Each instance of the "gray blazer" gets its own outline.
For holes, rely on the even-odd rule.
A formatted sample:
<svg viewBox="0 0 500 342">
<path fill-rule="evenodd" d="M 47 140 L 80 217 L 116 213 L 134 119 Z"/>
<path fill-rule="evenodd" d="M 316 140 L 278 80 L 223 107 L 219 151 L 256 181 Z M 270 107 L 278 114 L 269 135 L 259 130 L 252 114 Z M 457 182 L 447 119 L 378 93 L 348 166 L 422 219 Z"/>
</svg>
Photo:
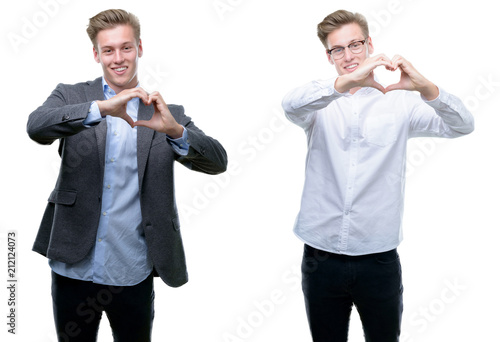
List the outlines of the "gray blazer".
<svg viewBox="0 0 500 342">
<path fill-rule="evenodd" d="M 59 175 L 54 189 L 50 195 L 33 248 L 37 252 L 48 258 L 71 264 L 83 260 L 95 243 L 100 214 L 103 183 L 106 130 L 105 120 L 90 128 L 83 125 L 93 100 L 104 100 L 101 77 L 93 81 L 71 85 L 59 84 L 42 106 L 29 115 L 27 131 L 31 139 L 41 144 L 50 144 L 58 139 L 61 164 Z M 165 135 L 144 127 L 137 127 L 137 152 L 140 200 L 143 221 L 142 222 L 149 253 L 154 266 L 155 276 L 160 276 L 165 283 L 174 287 L 183 285 L 188 279 L 179 221 L 175 200 L 173 163 L 175 159 L 190 169 L 209 174 L 217 174 L 226 171 L 227 157 L 225 150 L 218 141 L 204 134 L 185 114 L 182 106 L 168 105 L 176 121 L 187 129 L 190 146 L 187 156 L 179 156 L 173 150 Z M 153 106 L 145 106 L 141 100 L 138 112 L 138 120 L 149 120 L 154 112 Z"/>
</svg>

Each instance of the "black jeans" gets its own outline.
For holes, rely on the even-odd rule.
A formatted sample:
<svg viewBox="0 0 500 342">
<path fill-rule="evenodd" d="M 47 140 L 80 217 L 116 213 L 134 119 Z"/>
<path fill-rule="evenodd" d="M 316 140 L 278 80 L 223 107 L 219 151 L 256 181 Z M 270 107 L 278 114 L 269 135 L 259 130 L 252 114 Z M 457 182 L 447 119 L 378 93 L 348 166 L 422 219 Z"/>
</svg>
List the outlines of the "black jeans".
<svg viewBox="0 0 500 342">
<path fill-rule="evenodd" d="M 89 342 L 96 341 L 99 325 L 103 311 L 106 312 L 113 333 L 114 341 L 119 342 L 146 342 L 151 340 L 151 334 L 154 315 L 154 299 L 153 278 L 152 274 L 142 282 L 134 286 L 111 286 L 95 284 L 91 282 L 76 280 L 64 277 L 52 272 L 52 292 L 54 317 L 59 342 Z"/>
<path fill-rule="evenodd" d="M 398 254 L 395 249 L 387 252 L 360 256 L 349 256 L 330 253 L 305 245 L 302 266 L 302 285 L 311 334 L 314 342 L 346 342 L 348 337 L 349 320 L 353 304 L 355 305 L 360 316 L 366 341 L 371 342 L 399 342 L 403 307 L 402 296 L 403 290 L 401 272 L 401 267 Z"/>
</svg>

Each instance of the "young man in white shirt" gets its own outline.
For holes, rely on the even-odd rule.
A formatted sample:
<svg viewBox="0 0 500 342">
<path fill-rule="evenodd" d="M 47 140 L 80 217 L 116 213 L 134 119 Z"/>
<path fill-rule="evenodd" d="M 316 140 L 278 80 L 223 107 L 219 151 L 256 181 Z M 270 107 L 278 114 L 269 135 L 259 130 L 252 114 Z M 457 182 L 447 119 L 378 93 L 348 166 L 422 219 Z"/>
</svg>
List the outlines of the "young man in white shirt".
<svg viewBox="0 0 500 342">
<path fill-rule="evenodd" d="M 337 69 L 338 77 L 323 81 L 314 81 L 290 92 L 282 101 L 287 118 L 305 130 L 308 142 L 305 181 L 300 210 L 293 231 L 305 243 L 302 267 L 302 283 L 311 334 L 315 342 L 347 341 L 349 321 L 352 305 L 356 305 L 364 330 L 366 341 L 377 342 L 399 341 L 403 306 L 401 268 L 396 248 L 402 240 L 401 227 L 403 209 L 407 139 L 414 137 L 434 137 L 455 138 L 471 133 L 474 128 L 473 117 L 458 98 L 446 92 L 425 78 L 404 57 L 396 56 L 391 59 L 381 54 L 372 57 L 373 47 L 366 20 L 361 14 L 340 10 L 327 16 L 318 26 L 318 36 L 326 48 L 328 60 Z M 396 84 L 384 88 L 374 76 L 374 70 L 379 67 L 392 71 L 400 70 L 402 79 Z"/>
</svg>

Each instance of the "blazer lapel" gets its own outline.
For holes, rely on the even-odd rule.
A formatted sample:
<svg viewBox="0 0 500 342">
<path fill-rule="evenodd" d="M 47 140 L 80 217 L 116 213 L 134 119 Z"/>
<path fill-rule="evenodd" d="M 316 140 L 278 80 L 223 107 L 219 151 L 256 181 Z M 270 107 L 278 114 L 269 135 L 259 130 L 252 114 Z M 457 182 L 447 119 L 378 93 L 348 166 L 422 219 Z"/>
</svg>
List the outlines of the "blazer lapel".
<svg viewBox="0 0 500 342">
<path fill-rule="evenodd" d="M 107 125 L 106 120 L 102 120 L 99 124 L 96 125 L 94 129 L 99 159 L 99 163 L 101 179 L 103 179 L 104 173 L 105 149 L 106 143 L 106 139 Z M 85 88 L 86 93 L 87 101 L 104 100 L 104 95 L 102 85 L 102 77 L 100 77 L 95 80 L 88 83 L 90 86 Z"/>
<path fill-rule="evenodd" d="M 137 128 L 137 160 L 138 170 L 139 186 L 141 186 L 149 154 L 150 148 L 154 133 L 154 130 L 145 127 L 139 126 Z M 149 120 L 152 118 L 154 111 L 154 106 L 147 106 L 141 101 L 139 101 L 138 120 Z"/>
<path fill-rule="evenodd" d="M 139 126 L 137 129 L 137 158 L 138 168 L 139 184 L 141 185 L 145 170 L 147 159 L 148 159 L 151 142 L 155 131 L 145 127 Z M 103 179 L 104 173 L 105 150 L 106 144 L 107 125 L 106 120 L 102 120 L 94 129 L 95 133 L 100 167 L 101 179 Z M 102 86 L 102 77 L 100 77 L 95 80 L 88 83 L 90 85 L 85 89 L 87 101 L 104 100 L 104 96 Z M 154 112 L 154 106 L 147 106 L 141 101 L 139 101 L 138 120 L 150 120 Z"/>
</svg>

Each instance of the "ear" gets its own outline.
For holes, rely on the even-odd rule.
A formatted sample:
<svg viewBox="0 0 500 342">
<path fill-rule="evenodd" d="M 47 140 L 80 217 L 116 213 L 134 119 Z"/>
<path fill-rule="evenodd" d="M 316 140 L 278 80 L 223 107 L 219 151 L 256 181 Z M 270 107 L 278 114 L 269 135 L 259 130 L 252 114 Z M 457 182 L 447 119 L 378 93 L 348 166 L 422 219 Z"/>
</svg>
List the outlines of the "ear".
<svg viewBox="0 0 500 342">
<path fill-rule="evenodd" d="M 100 63 L 100 60 L 98 52 L 95 48 L 96 47 L 93 47 L 93 51 L 94 59 L 97 63 Z"/>
<path fill-rule="evenodd" d="M 142 42 L 141 38 L 139 41 L 138 48 L 138 56 L 141 57 L 142 57 L 143 53 Z"/>
<path fill-rule="evenodd" d="M 327 58 L 330 64 L 334 65 L 334 62 L 332 57 L 328 52 L 328 50 L 325 50 Z"/>
<path fill-rule="evenodd" d="M 366 38 L 368 39 L 367 44 L 368 48 L 367 51 L 369 54 L 369 55 L 373 54 L 374 50 L 374 48 L 371 37 Z"/>
</svg>

